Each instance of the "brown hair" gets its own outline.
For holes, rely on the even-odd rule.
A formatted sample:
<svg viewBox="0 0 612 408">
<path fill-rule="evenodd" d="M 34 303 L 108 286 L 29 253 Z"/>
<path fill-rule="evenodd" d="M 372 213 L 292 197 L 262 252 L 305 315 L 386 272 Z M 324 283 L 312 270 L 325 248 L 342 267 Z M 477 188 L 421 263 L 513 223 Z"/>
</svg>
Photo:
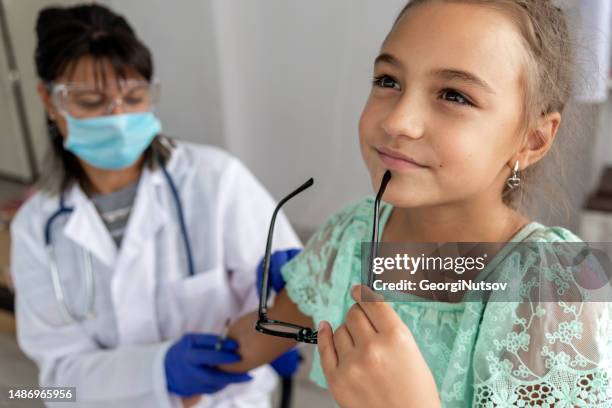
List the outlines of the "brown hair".
<svg viewBox="0 0 612 408">
<path fill-rule="evenodd" d="M 411 0 L 401 11 L 395 21 L 394 27 L 408 11 L 418 6 L 436 1 L 459 3 L 470 3 L 492 8 L 508 15 L 514 22 L 521 36 L 526 53 L 525 68 L 521 80 L 523 84 L 524 99 L 523 112 L 523 126 L 519 129 L 522 136 L 526 137 L 528 131 L 532 130 L 537 119 L 543 115 L 553 112 L 563 113 L 571 94 L 575 68 L 573 40 L 570 34 L 569 23 L 563 10 L 555 6 L 552 0 Z M 535 192 L 528 187 L 538 184 L 540 190 L 546 188 L 550 202 L 561 203 L 567 214 L 568 203 L 560 184 L 555 186 L 551 181 L 559 182 L 563 178 L 557 176 L 553 181 L 547 178 L 541 161 L 522 171 L 520 187 L 512 190 L 506 187 L 503 193 L 503 202 L 514 208 L 522 207 L 535 204 Z M 554 143 L 545 161 L 554 164 L 556 176 L 562 171 L 557 143 Z M 546 183 L 537 183 L 541 178 L 546 178 Z"/>
</svg>

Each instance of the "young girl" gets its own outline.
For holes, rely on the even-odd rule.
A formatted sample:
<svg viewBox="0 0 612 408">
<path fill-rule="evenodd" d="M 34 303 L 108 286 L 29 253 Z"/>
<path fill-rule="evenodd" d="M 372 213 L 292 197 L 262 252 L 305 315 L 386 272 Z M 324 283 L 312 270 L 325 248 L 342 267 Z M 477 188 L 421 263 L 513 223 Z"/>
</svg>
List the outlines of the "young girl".
<svg viewBox="0 0 612 408">
<path fill-rule="evenodd" d="M 572 76 L 568 29 L 564 15 L 550 0 L 413 0 L 404 8 L 384 42 L 375 63 L 373 87 L 360 121 L 360 146 L 376 191 L 386 170 L 393 172 L 383 200 L 381 242 L 569 242 L 581 240 L 568 230 L 532 222 L 515 209 L 520 194 L 542 187 L 526 183 L 552 147 L 570 91 Z M 451 407 L 546 406 L 550 407 L 611 406 L 612 400 L 610 381 L 610 306 L 606 303 L 526 303 L 511 302 L 467 303 L 419 302 L 407 303 L 355 302 L 359 291 L 353 287 L 361 282 L 361 243 L 370 240 L 373 200 L 367 199 L 332 216 L 308 244 L 305 251 L 282 269 L 287 289 L 279 294 L 270 313 L 272 318 L 306 325 L 314 323 L 319 327 L 319 342 L 311 377 L 318 385 L 327 386 L 341 407 L 401 407 L 441 405 Z M 240 322 L 230 332 L 240 341 L 244 366 L 268 360 L 292 344 L 288 341 L 256 334 Z M 553 287 L 561 281 L 552 277 L 548 283 Z M 524 258 L 516 270 L 525 271 Z"/>
</svg>

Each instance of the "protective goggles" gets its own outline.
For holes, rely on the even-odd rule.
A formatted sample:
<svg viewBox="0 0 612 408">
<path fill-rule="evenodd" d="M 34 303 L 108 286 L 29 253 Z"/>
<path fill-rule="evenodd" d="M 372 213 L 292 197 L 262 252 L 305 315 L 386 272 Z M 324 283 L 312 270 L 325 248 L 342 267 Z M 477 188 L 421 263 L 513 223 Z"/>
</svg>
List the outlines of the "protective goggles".
<svg viewBox="0 0 612 408">
<path fill-rule="evenodd" d="M 74 83 L 47 83 L 47 89 L 50 93 L 53 102 L 59 110 L 76 118 L 86 118 L 110 115 L 115 108 L 120 108 L 126 113 L 144 112 L 154 110 L 159 100 L 160 88 L 159 80 L 155 80 L 151 82 L 135 80 L 119 81 L 118 92 L 112 94 L 90 84 Z"/>
</svg>

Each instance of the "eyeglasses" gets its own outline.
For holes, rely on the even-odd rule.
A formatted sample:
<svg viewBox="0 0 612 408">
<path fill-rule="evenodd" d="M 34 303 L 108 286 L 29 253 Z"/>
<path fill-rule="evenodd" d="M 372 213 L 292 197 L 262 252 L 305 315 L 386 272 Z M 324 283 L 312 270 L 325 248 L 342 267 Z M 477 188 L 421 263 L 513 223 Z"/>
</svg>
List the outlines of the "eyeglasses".
<svg viewBox="0 0 612 408">
<path fill-rule="evenodd" d="M 379 226 L 381 213 L 379 209 L 381 199 L 392 176 L 392 174 L 388 169 L 384 174 L 374 204 L 373 224 L 372 231 L 372 241 L 370 247 L 369 268 L 368 273 L 367 286 L 371 289 L 373 289 L 373 280 L 374 276 L 373 271 L 373 263 L 378 254 L 379 238 Z"/>
<path fill-rule="evenodd" d="M 273 233 L 277 214 L 283 205 L 292 198 L 314 184 L 312 177 L 306 182 L 279 202 L 273 213 L 268 234 L 266 248 L 263 265 L 263 277 L 261 285 L 261 292 L 258 315 L 258 320 L 256 324 L 256 330 L 262 333 L 274 336 L 288 338 L 301 342 L 312 344 L 317 344 L 317 331 L 310 328 L 291 323 L 274 320 L 267 317 L 267 307 L 269 280 L 269 273 L 271 252 Z M 378 225 L 380 221 L 380 213 L 379 209 L 381 200 L 387 185 L 391 177 L 391 172 L 387 171 L 383 177 L 381 185 L 374 204 L 374 220 L 371 250 L 370 257 L 370 270 L 368 278 L 368 286 L 371 287 L 371 283 L 373 279 L 372 267 L 372 263 L 378 251 Z"/>
<path fill-rule="evenodd" d="M 145 81 L 124 81 L 119 83 L 120 95 L 111 95 L 99 89 L 88 84 L 62 83 L 51 83 L 46 86 L 51 94 L 52 100 L 58 109 L 76 118 L 84 118 L 108 115 L 117 107 L 121 107 L 126 113 L 142 112 L 153 110 L 158 102 L 159 98 L 159 81 L 155 80 L 151 82 Z"/>
<path fill-rule="evenodd" d="M 274 320 L 267 317 L 267 308 L 269 281 L 269 274 L 271 251 L 273 235 L 276 217 L 282 206 L 292 198 L 314 184 L 314 180 L 311 178 L 294 191 L 281 200 L 276 207 L 273 213 L 269 229 L 263 265 L 263 276 L 261 286 L 261 291 L 258 315 L 258 320 L 256 324 L 256 330 L 262 333 L 274 336 L 288 338 L 301 342 L 312 344 L 317 344 L 317 332 L 311 328 L 305 327 L 291 323 Z"/>
</svg>

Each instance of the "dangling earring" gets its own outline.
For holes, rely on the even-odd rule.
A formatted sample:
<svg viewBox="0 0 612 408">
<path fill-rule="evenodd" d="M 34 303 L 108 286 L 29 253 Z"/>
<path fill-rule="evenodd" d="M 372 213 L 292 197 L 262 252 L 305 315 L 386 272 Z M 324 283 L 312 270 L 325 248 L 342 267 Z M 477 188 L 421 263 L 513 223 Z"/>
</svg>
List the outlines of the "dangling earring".
<svg viewBox="0 0 612 408">
<path fill-rule="evenodd" d="M 508 178 L 506 185 L 507 183 L 507 185 L 511 190 L 514 189 L 520 185 L 521 181 L 519 169 L 519 161 L 517 160 L 515 164 L 513 172 L 512 177 Z"/>
</svg>

